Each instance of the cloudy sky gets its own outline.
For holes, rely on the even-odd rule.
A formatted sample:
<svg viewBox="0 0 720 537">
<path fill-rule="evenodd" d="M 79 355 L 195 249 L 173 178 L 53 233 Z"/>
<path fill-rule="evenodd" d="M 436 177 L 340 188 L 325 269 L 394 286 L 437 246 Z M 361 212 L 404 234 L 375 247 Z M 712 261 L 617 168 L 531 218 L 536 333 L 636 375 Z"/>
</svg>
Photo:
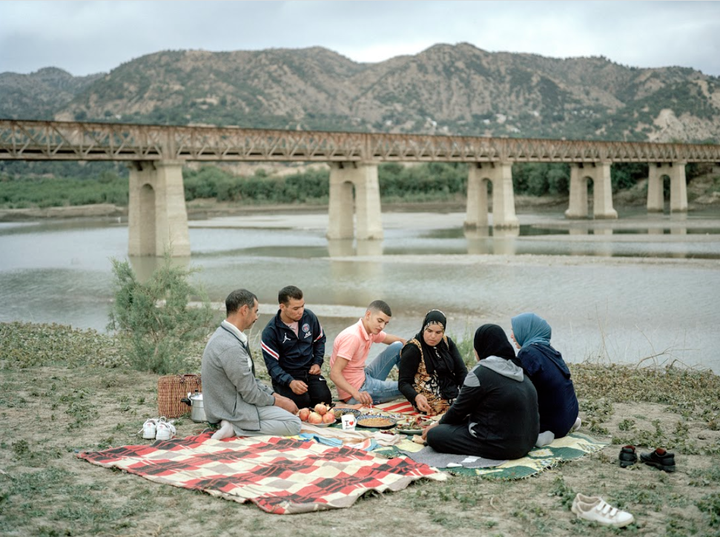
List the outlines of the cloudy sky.
<svg viewBox="0 0 720 537">
<path fill-rule="evenodd" d="M 195 49 L 222 51 L 323 46 L 359 62 L 378 62 L 397 55 L 417 53 L 435 44 L 468 42 L 484 50 L 531 53 L 558 58 L 600 55 L 623 65 L 641 67 L 681 66 L 694 68 L 712 76 L 720 76 L 720 1 L 661 2 L 639 1 L 336 1 L 55 1 L 0 1 L 0 72 L 30 73 L 47 66 L 59 67 L 77 76 L 110 71 L 122 63 L 161 50 Z"/>
</svg>

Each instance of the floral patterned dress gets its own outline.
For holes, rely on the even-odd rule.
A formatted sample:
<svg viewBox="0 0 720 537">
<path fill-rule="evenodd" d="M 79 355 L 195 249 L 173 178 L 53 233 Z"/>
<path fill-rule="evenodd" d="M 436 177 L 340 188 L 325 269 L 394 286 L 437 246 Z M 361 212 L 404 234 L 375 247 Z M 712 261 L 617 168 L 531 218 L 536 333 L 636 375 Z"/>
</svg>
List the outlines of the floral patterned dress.
<svg viewBox="0 0 720 537">
<path fill-rule="evenodd" d="M 437 371 L 430 375 L 427 370 L 425 363 L 422 346 L 418 340 L 414 338 L 408 342 L 417 346 L 420 352 L 421 358 L 418 368 L 417 373 L 415 374 L 413 386 L 417 393 L 424 395 L 433 411 L 433 415 L 443 414 L 452 404 L 453 400 L 442 399 Z"/>
</svg>

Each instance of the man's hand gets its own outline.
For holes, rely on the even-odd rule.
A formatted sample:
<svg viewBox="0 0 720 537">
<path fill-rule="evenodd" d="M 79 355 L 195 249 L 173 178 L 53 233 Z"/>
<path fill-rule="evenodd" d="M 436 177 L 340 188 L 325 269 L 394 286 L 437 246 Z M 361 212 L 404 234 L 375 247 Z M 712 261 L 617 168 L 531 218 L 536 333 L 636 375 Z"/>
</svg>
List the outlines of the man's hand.
<svg viewBox="0 0 720 537">
<path fill-rule="evenodd" d="M 368 406 L 373 404 L 373 401 L 371 396 L 368 392 L 365 391 L 361 392 L 357 392 L 357 394 L 352 397 L 364 405 L 368 405 Z"/>
<path fill-rule="evenodd" d="M 321 368 L 318 364 L 313 364 L 310 368 L 309 370 L 309 374 L 314 375 L 320 375 L 321 373 Z"/>
<path fill-rule="evenodd" d="M 422 436 L 423 440 L 427 440 L 427 434 L 429 430 L 439 425 L 439 422 L 434 422 L 434 423 L 427 427 L 423 429 L 422 434 Z"/>
<path fill-rule="evenodd" d="M 289 386 L 292 392 L 298 395 L 302 395 L 308 391 L 308 387 L 306 383 L 302 381 L 298 380 L 292 380 Z"/>
<path fill-rule="evenodd" d="M 416 407 L 421 411 L 428 413 L 432 413 L 433 411 L 432 407 L 428 403 L 427 399 L 423 394 L 418 394 L 415 399 Z"/>
<path fill-rule="evenodd" d="M 297 414 L 298 408 L 294 401 L 288 398 L 278 394 L 274 392 L 273 396 L 275 399 L 275 406 L 282 408 L 293 414 Z"/>
</svg>

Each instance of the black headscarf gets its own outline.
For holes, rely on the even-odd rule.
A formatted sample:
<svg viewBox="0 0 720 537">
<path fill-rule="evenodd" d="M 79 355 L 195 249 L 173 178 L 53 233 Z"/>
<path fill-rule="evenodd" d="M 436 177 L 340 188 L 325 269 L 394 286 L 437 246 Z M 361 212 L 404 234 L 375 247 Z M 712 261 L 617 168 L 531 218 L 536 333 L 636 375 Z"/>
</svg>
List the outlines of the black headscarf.
<svg viewBox="0 0 720 537">
<path fill-rule="evenodd" d="M 431 375 L 437 370 L 439 376 L 444 377 L 451 376 L 453 372 L 453 360 L 445 337 L 444 336 L 436 346 L 432 347 L 425 342 L 423 335 L 425 329 L 432 324 L 440 324 L 445 332 L 447 322 L 446 317 L 440 310 L 435 309 L 429 311 L 424 318 L 422 327 L 419 333 L 415 337 L 421 344 L 422 348 L 422 352 L 427 372 Z"/>
<path fill-rule="evenodd" d="M 474 338 L 474 348 L 477 353 L 480 360 L 491 356 L 495 356 L 510 360 L 515 360 L 515 352 L 504 331 L 499 325 L 491 324 L 486 324 L 479 327 L 476 332 Z"/>
</svg>

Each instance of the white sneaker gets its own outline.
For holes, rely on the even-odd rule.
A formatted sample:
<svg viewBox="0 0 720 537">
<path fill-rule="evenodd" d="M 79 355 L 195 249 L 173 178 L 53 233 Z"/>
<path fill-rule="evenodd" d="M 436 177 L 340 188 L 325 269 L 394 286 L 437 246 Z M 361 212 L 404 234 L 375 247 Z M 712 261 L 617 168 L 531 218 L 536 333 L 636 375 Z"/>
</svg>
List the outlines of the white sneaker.
<svg viewBox="0 0 720 537">
<path fill-rule="evenodd" d="M 551 431 L 544 431 L 538 435 L 535 445 L 538 448 L 546 446 L 550 444 L 554 441 L 555 437 L 554 433 Z"/>
<path fill-rule="evenodd" d="M 634 518 L 632 514 L 613 507 L 599 497 L 589 497 L 578 493 L 573 502 L 571 510 L 580 518 L 585 520 L 619 528 L 626 526 L 634 522 Z"/>
<path fill-rule="evenodd" d="M 570 432 L 574 432 L 580 429 L 582 422 L 581 418 L 578 416 L 573 426 L 570 431 Z"/>
<path fill-rule="evenodd" d="M 160 418 L 153 418 L 151 419 L 147 419 L 143 425 L 143 428 L 137 434 L 142 434 L 142 439 L 155 439 L 156 433 L 156 424 Z"/>
<path fill-rule="evenodd" d="M 156 440 L 169 440 L 175 436 L 176 432 L 174 425 L 170 422 L 164 421 L 163 417 L 163 421 L 159 421 L 156 425 Z"/>
</svg>

